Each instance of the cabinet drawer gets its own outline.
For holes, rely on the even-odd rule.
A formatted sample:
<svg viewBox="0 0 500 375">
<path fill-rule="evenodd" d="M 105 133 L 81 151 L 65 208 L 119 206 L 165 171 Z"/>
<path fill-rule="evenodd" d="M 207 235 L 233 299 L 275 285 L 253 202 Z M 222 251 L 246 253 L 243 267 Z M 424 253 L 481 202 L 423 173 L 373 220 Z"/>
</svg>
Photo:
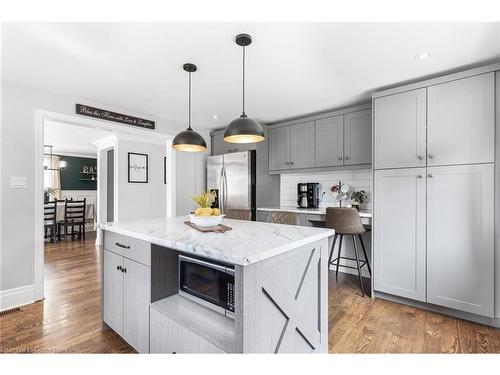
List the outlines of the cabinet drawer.
<svg viewBox="0 0 500 375">
<path fill-rule="evenodd" d="M 148 266 L 150 266 L 151 252 L 151 245 L 149 242 L 118 234 L 109 231 L 105 231 L 104 238 L 104 248 L 115 253 Z"/>
<path fill-rule="evenodd" d="M 180 325 L 154 308 L 151 308 L 150 315 L 150 353 L 179 353 L 220 354 L 225 353 L 222 349 L 211 343 L 184 327 Z"/>
</svg>

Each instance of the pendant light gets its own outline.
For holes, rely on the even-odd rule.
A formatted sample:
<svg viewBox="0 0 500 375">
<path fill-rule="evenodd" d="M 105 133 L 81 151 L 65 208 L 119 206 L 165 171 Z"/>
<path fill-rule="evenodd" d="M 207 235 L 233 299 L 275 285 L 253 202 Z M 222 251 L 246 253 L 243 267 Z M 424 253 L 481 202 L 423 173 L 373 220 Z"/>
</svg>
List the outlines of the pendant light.
<svg viewBox="0 0 500 375">
<path fill-rule="evenodd" d="M 260 124 L 254 119 L 248 117 L 245 113 L 245 47 L 251 44 L 252 40 L 250 35 L 246 34 L 238 34 L 235 39 L 236 44 L 243 47 L 243 72 L 242 76 L 243 86 L 243 94 L 242 98 L 243 110 L 239 118 L 236 119 L 231 122 L 226 129 L 224 135 L 224 141 L 231 143 L 253 143 L 262 141 L 265 139 L 263 130 Z"/>
<path fill-rule="evenodd" d="M 189 85 L 188 116 L 188 128 L 176 135 L 173 141 L 172 146 L 175 150 L 179 151 L 194 152 L 202 152 L 207 150 L 206 142 L 202 136 L 191 128 L 191 73 L 195 72 L 197 69 L 196 65 L 189 63 L 183 64 L 183 68 L 189 75 Z"/>
</svg>

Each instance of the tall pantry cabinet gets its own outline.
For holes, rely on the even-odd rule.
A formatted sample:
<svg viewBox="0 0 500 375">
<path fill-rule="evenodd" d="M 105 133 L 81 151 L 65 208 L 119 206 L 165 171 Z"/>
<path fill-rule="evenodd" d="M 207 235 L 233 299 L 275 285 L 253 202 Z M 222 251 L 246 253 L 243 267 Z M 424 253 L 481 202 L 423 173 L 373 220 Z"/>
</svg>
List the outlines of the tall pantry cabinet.
<svg viewBox="0 0 500 375">
<path fill-rule="evenodd" d="M 456 75 L 373 94 L 374 116 L 374 224 L 373 229 L 374 291 L 416 300 L 488 317 L 494 317 L 494 241 L 495 223 L 494 218 L 495 196 L 495 72 L 485 72 L 474 75 Z"/>
</svg>

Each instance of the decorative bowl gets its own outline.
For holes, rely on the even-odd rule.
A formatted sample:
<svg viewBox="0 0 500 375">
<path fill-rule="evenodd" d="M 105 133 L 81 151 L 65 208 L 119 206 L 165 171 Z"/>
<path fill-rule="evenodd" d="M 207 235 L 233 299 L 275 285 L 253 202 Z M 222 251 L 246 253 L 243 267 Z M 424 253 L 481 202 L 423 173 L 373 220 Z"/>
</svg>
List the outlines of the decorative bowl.
<svg viewBox="0 0 500 375">
<path fill-rule="evenodd" d="M 197 216 L 193 214 L 190 214 L 189 217 L 191 223 L 196 225 L 200 227 L 209 227 L 216 226 L 220 224 L 222 219 L 225 215 L 211 216 Z"/>
</svg>

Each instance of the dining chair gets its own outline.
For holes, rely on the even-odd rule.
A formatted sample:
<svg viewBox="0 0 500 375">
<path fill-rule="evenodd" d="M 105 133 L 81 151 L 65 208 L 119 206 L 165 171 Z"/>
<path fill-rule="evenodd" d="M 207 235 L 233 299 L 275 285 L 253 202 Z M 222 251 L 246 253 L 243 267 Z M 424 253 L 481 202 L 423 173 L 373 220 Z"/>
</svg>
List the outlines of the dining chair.
<svg viewBox="0 0 500 375">
<path fill-rule="evenodd" d="M 242 220 L 251 221 L 252 213 L 250 209 L 228 209 L 227 213 L 225 217 L 225 218 L 230 219 Z"/>
<path fill-rule="evenodd" d="M 268 214 L 267 218 L 267 222 L 272 223 L 282 224 L 293 225 L 299 225 L 299 217 L 296 213 L 279 211 L 273 211 Z"/>
<path fill-rule="evenodd" d="M 57 242 L 58 237 L 57 236 L 57 221 L 56 217 L 57 211 L 57 201 L 48 201 L 44 203 L 44 239 L 50 238 L 51 242 Z"/>
<path fill-rule="evenodd" d="M 78 234 L 78 238 L 85 240 L 85 225 L 86 203 L 86 198 L 83 198 L 83 200 L 66 199 L 64 209 L 64 219 L 58 222 L 58 237 L 60 240 L 61 233 L 61 229 L 64 228 L 64 234 L 65 238 L 68 234 L 68 229 L 71 228 L 71 238 Z M 75 227 L 79 230 L 75 232 Z"/>
</svg>

